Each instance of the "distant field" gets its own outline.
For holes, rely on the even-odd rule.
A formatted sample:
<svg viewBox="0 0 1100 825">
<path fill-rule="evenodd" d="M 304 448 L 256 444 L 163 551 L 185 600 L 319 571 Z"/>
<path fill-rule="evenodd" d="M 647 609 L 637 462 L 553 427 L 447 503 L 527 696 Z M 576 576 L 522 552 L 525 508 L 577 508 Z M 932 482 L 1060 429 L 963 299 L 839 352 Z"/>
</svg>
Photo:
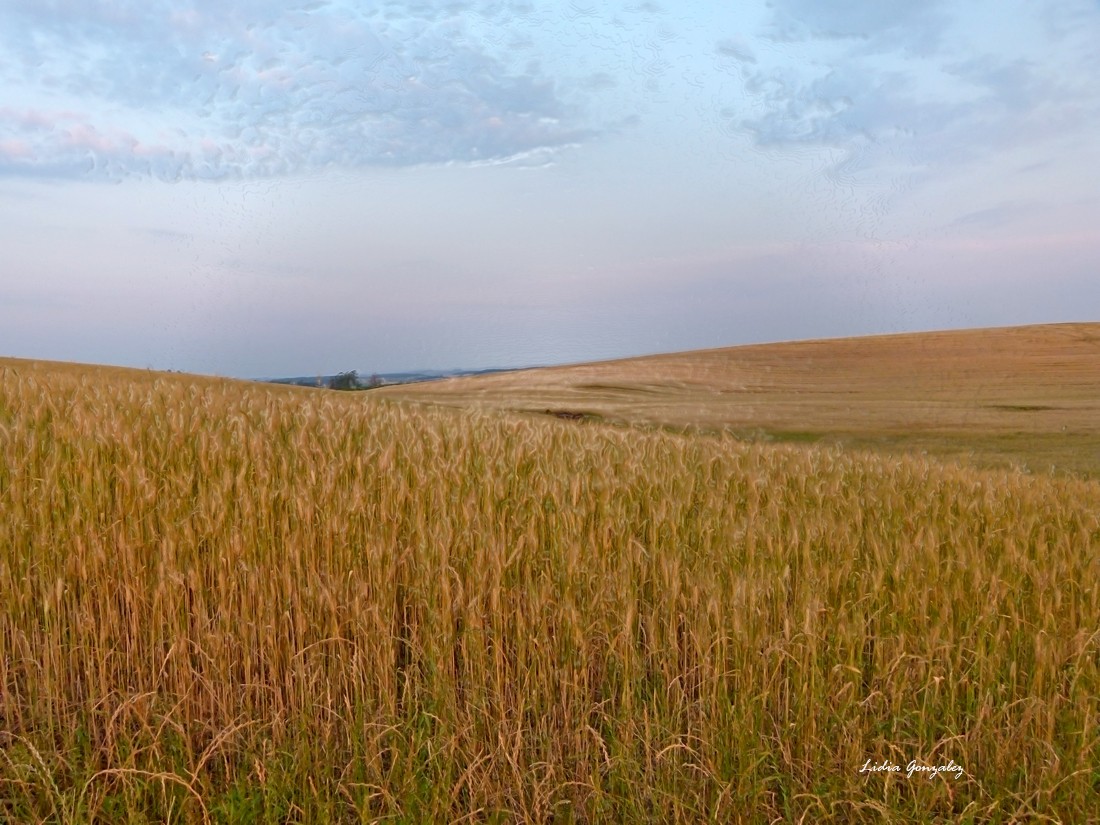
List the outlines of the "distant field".
<svg viewBox="0 0 1100 825">
<path fill-rule="evenodd" d="M 0 822 L 930 822 L 1096 821 L 1100 803 L 1100 482 L 801 444 L 749 443 L 738 438 L 399 403 L 376 393 L 337 393 L 133 371 L 0 360 Z M 624 411 L 652 385 L 651 421 L 696 425 L 717 409 L 716 385 L 743 400 L 755 376 L 778 373 L 756 406 L 798 429 L 814 406 L 793 389 L 818 381 L 817 400 L 839 421 L 841 387 L 763 347 L 733 379 L 726 353 L 668 357 L 664 373 L 642 365 L 624 389 L 549 386 L 518 404 L 533 409 Z M 1051 406 L 1058 410 L 987 409 L 989 423 L 1034 413 L 1084 429 L 1094 391 L 1082 362 L 1072 392 L 1060 365 L 1012 395 L 986 372 L 974 372 L 969 406 Z M 820 346 L 833 376 L 849 371 L 859 399 L 853 417 L 885 428 L 882 408 L 921 408 L 889 397 L 890 374 L 860 378 L 855 344 Z M 966 419 L 948 393 L 963 367 L 955 361 L 940 399 L 943 421 Z M 581 383 L 607 385 L 616 366 L 594 366 Z M 491 408 L 504 397 L 498 377 L 483 398 Z M 931 384 L 936 345 L 928 342 L 923 375 Z M 674 397 L 703 399 L 676 418 Z M 906 775 L 910 763 L 946 773 Z M 860 772 L 867 765 L 898 765 L 899 771 Z M 1060 328 L 1072 342 L 1092 328 Z"/>
<path fill-rule="evenodd" d="M 617 422 L 728 431 L 743 439 L 832 444 L 892 452 L 921 451 L 983 465 L 1016 465 L 1034 471 L 1061 471 L 1100 477 L 1100 322 L 913 334 L 759 345 L 663 355 L 380 389 L 388 397 L 457 406 L 496 408 Z"/>
</svg>

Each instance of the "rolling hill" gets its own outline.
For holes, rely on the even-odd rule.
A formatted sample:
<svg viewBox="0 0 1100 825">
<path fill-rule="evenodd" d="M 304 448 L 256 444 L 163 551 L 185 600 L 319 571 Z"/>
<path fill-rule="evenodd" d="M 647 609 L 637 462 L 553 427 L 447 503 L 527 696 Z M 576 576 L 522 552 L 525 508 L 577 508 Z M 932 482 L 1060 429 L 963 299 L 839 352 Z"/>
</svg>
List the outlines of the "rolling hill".
<svg viewBox="0 0 1100 825">
<path fill-rule="evenodd" d="M 1035 471 L 1057 470 L 1095 476 L 1100 473 L 1100 323 L 1075 323 L 833 339 L 732 347 L 453 379 L 378 390 L 384 397 L 452 406 L 503 409 L 533 414 L 644 425 L 730 432 L 746 440 L 816 442 L 887 451 L 921 451 L 985 465 L 1015 465 Z"/>
<path fill-rule="evenodd" d="M 1095 439 L 1095 325 L 1075 325 L 736 348 L 353 393 L 49 362 L 0 359 L 0 822 L 765 822 L 1095 821 L 1100 776 L 1100 482 L 1065 474 L 975 467 L 908 453 L 919 439 L 996 464 L 1014 457 L 978 449 L 1015 444 L 1030 461 Z M 805 443 L 812 439 L 875 447 L 877 451 Z"/>
</svg>

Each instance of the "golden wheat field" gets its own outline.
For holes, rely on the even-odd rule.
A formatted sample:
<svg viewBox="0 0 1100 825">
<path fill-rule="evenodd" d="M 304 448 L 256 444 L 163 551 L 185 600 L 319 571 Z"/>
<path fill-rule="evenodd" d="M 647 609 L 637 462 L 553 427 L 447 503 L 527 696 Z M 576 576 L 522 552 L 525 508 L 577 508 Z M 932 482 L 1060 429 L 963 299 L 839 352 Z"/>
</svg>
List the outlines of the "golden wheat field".
<svg viewBox="0 0 1100 825">
<path fill-rule="evenodd" d="M 805 445 L 750 444 L 722 434 L 684 434 L 399 403 L 371 393 L 337 394 L 168 375 L 4 360 L 0 369 L 0 820 L 15 822 L 962 822 L 1098 821 L 1100 805 L 1100 482 Z"/>
<path fill-rule="evenodd" d="M 984 467 L 1014 466 L 1032 471 L 1087 475 L 1100 480 L 1100 322 L 926 332 L 753 345 L 665 354 L 386 387 L 378 392 L 394 399 L 663 427 L 730 433 L 743 440 L 813 443 L 894 454 L 917 452 Z"/>
</svg>

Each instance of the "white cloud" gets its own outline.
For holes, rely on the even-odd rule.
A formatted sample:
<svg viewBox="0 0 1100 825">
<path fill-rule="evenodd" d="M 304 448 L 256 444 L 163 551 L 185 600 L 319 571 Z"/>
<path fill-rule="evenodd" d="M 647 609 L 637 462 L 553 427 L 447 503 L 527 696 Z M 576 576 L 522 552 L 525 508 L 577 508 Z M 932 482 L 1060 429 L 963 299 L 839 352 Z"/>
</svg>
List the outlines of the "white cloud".
<svg viewBox="0 0 1100 825">
<path fill-rule="evenodd" d="M 849 170 L 901 163 L 917 170 L 957 165 L 1025 144 L 1037 146 L 1069 129 L 1079 129 L 1100 121 L 1100 95 L 1093 84 L 1076 77 L 1063 64 L 1063 50 L 1076 51 L 1075 35 L 1065 30 L 1059 39 L 1022 40 L 1032 31 L 1043 28 L 1043 9 L 1011 8 L 1013 42 L 981 30 L 982 19 L 952 20 L 937 5 L 902 2 L 821 4 L 805 0 L 775 0 L 769 30 L 778 42 L 779 52 L 761 50 L 759 63 L 740 62 L 746 103 L 725 109 L 731 130 L 739 130 L 763 149 L 815 149 L 840 151 Z M 715 46 L 720 55 L 737 58 L 740 52 L 723 39 Z M 1094 9 L 1089 23 L 1095 29 L 1100 21 L 1100 9 Z"/>
<path fill-rule="evenodd" d="M 746 43 L 744 38 L 727 38 L 719 41 L 716 47 L 717 53 L 723 57 L 730 58 L 743 64 L 756 64 L 757 60 L 750 46 Z"/>
<path fill-rule="evenodd" d="M 330 167 L 394 166 L 456 162 L 497 162 L 561 148 L 591 137 L 578 112 L 560 99 L 553 79 L 532 68 L 520 72 L 507 66 L 462 26 L 463 4 L 418 4 L 365 14 L 337 3 L 197 2 L 16 2 L 0 11 L 0 43 L 14 58 L 0 65 L 2 85 L 24 90 L 0 112 L 0 175 L 122 177 L 145 174 L 168 180 L 268 177 Z M 483 17 L 501 13 L 486 7 Z"/>
<path fill-rule="evenodd" d="M 817 39 L 849 41 L 850 47 L 857 51 L 868 53 L 902 50 L 914 54 L 926 54 L 938 48 L 947 22 L 938 0 L 925 0 L 919 3 L 908 0 L 877 0 L 822 3 L 817 0 L 774 0 L 769 5 L 774 13 L 766 33 L 769 38 L 781 42 L 795 42 Z"/>
</svg>

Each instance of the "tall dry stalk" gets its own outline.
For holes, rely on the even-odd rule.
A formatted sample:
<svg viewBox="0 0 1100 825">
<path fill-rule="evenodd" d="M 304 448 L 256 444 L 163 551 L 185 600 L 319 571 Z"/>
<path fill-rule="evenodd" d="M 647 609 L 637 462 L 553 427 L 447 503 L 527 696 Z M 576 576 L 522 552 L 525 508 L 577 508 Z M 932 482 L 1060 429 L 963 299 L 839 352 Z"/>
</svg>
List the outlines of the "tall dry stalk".
<svg viewBox="0 0 1100 825">
<path fill-rule="evenodd" d="M 137 809 L 150 819 L 201 821 L 372 820 L 627 821 L 1024 819 L 1043 816 L 1078 822 L 1096 816 L 1100 777 L 1100 485 L 799 447 L 746 446 L 733 440 L 410 408 L 371 399 L 169 377 L 91 375 L 29 366 L 0 371 L 0 817 L 16 820 L 107 821 Z M 908 763 L 961 765 L 961 779 L 859 773 L 866 761 Z"/>
</svg>

